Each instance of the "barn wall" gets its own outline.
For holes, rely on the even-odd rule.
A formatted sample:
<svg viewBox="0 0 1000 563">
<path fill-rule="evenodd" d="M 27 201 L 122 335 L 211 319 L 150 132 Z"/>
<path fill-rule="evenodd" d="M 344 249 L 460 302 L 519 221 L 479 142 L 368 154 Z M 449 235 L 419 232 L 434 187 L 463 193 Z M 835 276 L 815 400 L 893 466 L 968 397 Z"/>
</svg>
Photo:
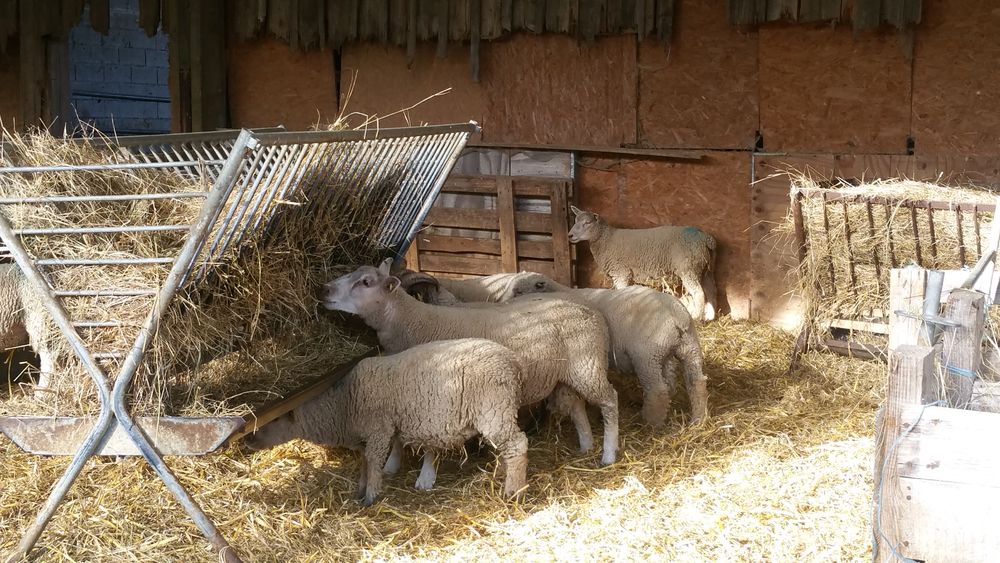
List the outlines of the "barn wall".
<svg viewBox="0 0 1000 563">
<path fill-rule="evenodd" d="M 16 37 L 8 41 L 7 50 L 0 50 L 0 121 L 5 126 L 11 129 L 15 120 L 20 122 L 19 88 L 19 58 Z"/>
<path fill-rule="evenodd" d="M 917 154 L 997 154 L 1000 150 L 1000 96 L 996 86 L 1000 80 L 1000 44 L 996 39 L 1000 31 L 1000 5 L 990 0 L 938 0 L 924 3 L 924 18 L 916 37 L 914 70 L 913 123 Z"/>
<path fill-rule="evenodd" d="M 317 123 L 326 124 L 334 121 L 338 114 L 338 109 L 333 56 L 329 50 L 293 52 L 287 44 L 271 37 L 242 43 L 230 42 L 228 57 L 228 93 L 231 122 L 234 127 L 257 127 L 283 125 L 292 129 L 306 129 Z"/>
</svg>

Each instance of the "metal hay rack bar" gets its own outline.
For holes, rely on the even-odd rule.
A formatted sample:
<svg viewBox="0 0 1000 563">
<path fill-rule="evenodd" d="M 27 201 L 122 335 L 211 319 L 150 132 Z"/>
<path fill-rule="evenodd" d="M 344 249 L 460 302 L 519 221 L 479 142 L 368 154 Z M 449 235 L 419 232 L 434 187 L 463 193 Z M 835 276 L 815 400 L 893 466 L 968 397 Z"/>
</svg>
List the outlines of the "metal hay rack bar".
<svg viewBox="0 0 1000 563">
<path fill-rule="evenodd" d="M 224 262 L 248 244 L 265 244 L 288 221 L 320 221 L 325 215 L 364 208 L 372 243 L 399 259 L 411 242 L 470 135 L 478 131 L 477 123 L 362 131 L 289 132 L 278 130 L 249 130 L 139 137 L 92 141 L 112 161 L 106 164 L 18 167 L 16 163 L 0 162 L 0 237 L 96 387 L 101 409 L 96 419 L 68 417 L 0 417 L 0 429 L 28 452 L 46 455 L 73 455 L 69 466 L 53 488 L 48 499 L 8 560 L 18 560 L 29 553 L 87 460 L 94 455 L 142 455 L 224 559 L 239 562 L 237 554 L 164 463 L 162 455 L 200 455 L 214 450 L 246 424 L 242 417 L 204 418 L 132 417 L 126 395 L 161 320 L 177 291 L 207 283 L 214 266 Z M 200 211 L 192 224 L 165 225 L 149 224 L 49 228 L 10 224 L 6 210 L 11 206 L 80 203 L 109 205 L 146 200 L 181 200 L 200 200 Z M 93 196 L 9 197 L 4 192 L 4 177 L 13 174 L 94 174 L 141 169 L 157 170 L 208 185 L 211 189 L 170 193 L 134 193 Z M 48 236 L 84 237 L 98 233 L 167 232 L 187 233 L 181 248 L 155 256 L 117 257 L 69 257 L 48 255 L 36 241 Z M 122 327 L 121 318 L 71 318 L 64 300 L 110 298 L 143 299 L 149 311 L 132 341 L 121 341 L 118 350 L 91 350 L 79 331 Z M 55 273 L 65 266 L 113 268 L 122 266 L 168 268 L 160 283 L 136 288 L 62 288 Z M 121 361 L 117 370 L 108 369 L 108 360 Z"/>
</svg>

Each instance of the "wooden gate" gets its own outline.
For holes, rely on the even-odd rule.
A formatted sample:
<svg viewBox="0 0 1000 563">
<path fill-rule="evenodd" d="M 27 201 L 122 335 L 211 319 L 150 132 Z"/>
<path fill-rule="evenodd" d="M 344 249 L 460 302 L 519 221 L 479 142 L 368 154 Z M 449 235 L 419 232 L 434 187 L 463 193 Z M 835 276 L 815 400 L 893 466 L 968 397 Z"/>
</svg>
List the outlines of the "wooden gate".
<svg viewBox="0 0 1000 563">
<path fill-rule="evenodd" d="M 417 235 L 407 253 L 407 263 L 411 269 L 448 276 L 480 276 L 525 270 L 539 272 L 567 285 L 573 284 L 572 253 L 568 238 L 568 199 L 572 183 L 565 179 L 535 176 L 461 175 L 452 174 L 441 190 L 442 194 L 484 196 L 496 200 L 493 208 L 462 208 L 441 205 L 441 197 L 424 220 L 424 227 Z M 548 212 L 518 210 L 519 208 L 548 209 Z M 549 205 L 529 205 L 542 200 Z M 449 233 L 448 229 L 462 229 L 457 233 Z"/>
</svg>

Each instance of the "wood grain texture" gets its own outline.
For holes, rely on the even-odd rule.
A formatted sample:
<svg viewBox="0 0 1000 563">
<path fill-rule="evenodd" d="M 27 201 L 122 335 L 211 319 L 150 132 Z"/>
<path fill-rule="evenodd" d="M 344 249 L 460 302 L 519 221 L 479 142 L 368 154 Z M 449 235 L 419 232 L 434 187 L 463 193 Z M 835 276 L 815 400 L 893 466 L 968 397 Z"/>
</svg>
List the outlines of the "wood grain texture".
<svg viewBox="0 0 1000 563">
<path fill-rule="evenodd" d="M 916 154 L 938 155 L 996 154 L 1000 141 L 1000 98 L 996 94 L 996 84 L 1000 78 L 1000 67 L 995 63 L 1000 57 L 1000 44 L 995 39 L 1000 31 L 1000 6 L 988 0 L 941 0 L 933 2 L 925 2 L 924 17 L 917 34 L 915 47 L 913 107 L 913 133 L 916 140 Z"/>
<path fill-rule="evenodd" d="M 643 228 L 666 224 L 698 226 L 711 234 L 718 240 L 718 254 L 716 262 L 716 279 L 721 309 L 737 318 L 745 318 L 749 315 L 750 257 L 750 194 L 749 179 L 750 157 L 747 153 L 713 152 L 700 164 L 681 164 L 658 161 L 631 161 L 616 159 L 580 158 L 577 183 L 579 207 L 599 213 L 613 225 L 631 228 Z M 578 285 L 585 287 L 604 287 L 606 282 L 602 273 L 596 269 L 588 246 L 584 243 L 578 247 Z"/>
<path fill-rule="evenodd" d="M 799 25 L 790 27 L 763 27 L 759 33 L 760 120 L 766 151 L 905 153 L 910 120 L 911 66 L 893 34 L 883 33 L 863 34 L 855 37 L 849 27 Z"/>
<path fill-rule="evenodd" d="M 600 38 L 591 45 L 578 43 L 574 38 L 558 35 L 518 35 L 509 40 L 493 42 L 483 47 L 482 81 L 486 102 L 486 110 L 483 122 L 483 140 L 498 142 L 611 146 L 615 147 L 636 142 L 636 42 L 634 36 L 626 35 Z"/>
<path fill-rule="evenodd" d="M 639 45 L 639 77 L 638 112 L 640 143 L 644 146 L 663 148 L 751 148 L 758 125 L 757 33 L 740 32 L 726 21 L 725 3 L 684 0 L 677 5 L 678 17 L 670 47 L 648 40 Z"/>
<path fill-rule="evenodd" d="M 305 129 L 318 122 L 324 124 L 335 121 L 338 111 L 332 57 L 330 51 L 307 51 L 293 52 L 288 45 L 272 38 L 230 44 L 228 71 L 231 120 L 234 127 L 250 127 L 284 125 L 290 129 Z"/>
</svg>

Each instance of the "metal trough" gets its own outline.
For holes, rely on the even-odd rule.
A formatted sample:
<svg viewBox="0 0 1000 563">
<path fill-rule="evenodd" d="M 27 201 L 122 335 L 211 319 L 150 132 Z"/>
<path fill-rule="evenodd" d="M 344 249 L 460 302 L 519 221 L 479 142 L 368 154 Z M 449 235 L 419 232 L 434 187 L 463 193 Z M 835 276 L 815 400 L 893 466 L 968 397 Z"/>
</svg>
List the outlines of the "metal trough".
<svg viewBox="0 0 1000 563">
<path fill-rule="evenodd" d="M 314 385 L 247 422 L 239 417 L 207 418 L 133 418 L 125 397 L 163 315 L 178 290 L 205 282 L 213 267 L 250 242 L 264 241 L 286 221 L 312 221 L 352 200 L 374 211 L 373 241 L 399 260 L 413 238 L 470 135 L 479 129 L 475 122 L 444 126 L 337 132 L 236 131 L 126 138 L 103 143 L 118 158 L 110 164 L 38 167 L 0 166 L 0 238 L 95 384 L 101 407 L 98 417 L 0 417 L 0 430 L 28 452 L 46 455 L 73 455 L 69 467 L 53 488 L 50 497 L 7 561 L 26 557 L 87 460 L 94 455 L 142 455 L 213 545 L 222 560 L 240 561 L 238 556 L 163 462 L 162 455 L 200 455 L 214 450 L 238 430 L 245 432 L 291 408 L 333 383 L 334 378 Z M 34 248 L 30 238 L 55 232 L 22 224 L 15 230 L 4 213 L 5 206 L 65 204 L 67 197 L 14 198 L 3 195 L 3 175 L 137 169 L 160 168 L 188 178 L 204 179 L 212 184 L 210 191 L 169 194 L 131 194 L 77 197 L 73 200 L 109 204 L 140 199 L 195 197 L 203 200 L 199 216 L 192 225 L 108 225 L 99 227 L 58 229 L 62 236 L 84 236 L 89 233 L 176 229 L 188 232 L 184 245 L 174 256 L 83 260 L 45 255 L 44 248 Z M 119 319 L 72 319 L 62 304 L 63 299 L 126 294 L 117 289 L 70 290 L 52 285 L 51 270 L 69 265 L 103 268 L 122 264 L 170 264 L 170 271 L 161 286 L 127 294 L 148 297 L 150 310 L 134 342 L 121 342 L 124 358 L 117 374 L 108 373 L 99 360 L 110 353 L 88 349 L 77 329 L 97 330 L 117 326 Z"/>
</svg>

